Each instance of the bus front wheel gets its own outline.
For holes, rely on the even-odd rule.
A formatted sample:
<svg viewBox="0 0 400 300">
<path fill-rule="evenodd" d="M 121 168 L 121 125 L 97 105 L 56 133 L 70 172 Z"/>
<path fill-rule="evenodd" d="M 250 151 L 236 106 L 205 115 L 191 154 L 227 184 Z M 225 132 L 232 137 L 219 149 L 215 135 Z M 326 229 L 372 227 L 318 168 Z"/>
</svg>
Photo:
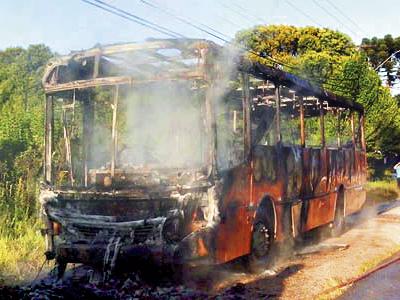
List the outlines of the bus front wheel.
<svg viewBox="0 0 400 300">
<path fill-rule="evenodd" d="M 269 267 L 272 263 L 272 253 L 273 239 L 274 233 L 272 224 L 267 220 L 259 220 L 254 224 L 253 228 L 251 244 L 251 252 L 246 259 L 247 261 L 247 267 L 250 272 L 257 272 L 262 271 Z"/>
</svg>

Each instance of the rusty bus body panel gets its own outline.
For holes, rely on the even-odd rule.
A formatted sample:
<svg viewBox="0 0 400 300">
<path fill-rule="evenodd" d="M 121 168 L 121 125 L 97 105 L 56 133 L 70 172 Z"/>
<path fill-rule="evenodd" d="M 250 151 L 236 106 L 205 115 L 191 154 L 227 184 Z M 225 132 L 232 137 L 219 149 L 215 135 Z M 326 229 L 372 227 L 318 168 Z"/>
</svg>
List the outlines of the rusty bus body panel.
<svg viewBox="0 0 400 300">
<path fill-rule="evenodd" d="M 82 103 L 87 103 L 85 91 L 102 86 L 131 88 L 145 83 L 163 81 L 192 81 L 194 86 L 211 86 L 220 76 L 222 67 L 217 62 L 221 48 L 207 40 L 156 40 L 142 44 L 116 45 L 79 52 L 51 61 L 42 82 L 46 92 L 46 134 L 44 175 L 46 183 L 42 188 L 41 201 L 47 241 L 48 256 L 56 259 L 58 263 L 79 262 L 102 265 L 111 270 L 117 262 L 128 262 L 135 257 L 146 258 L 150 256 L 164 263 L 213 264 L 226 262 L 250 253 L 252 249 L 252 233 L 255 220 L 265 206 L 271 207 L 275 240 L 283 243 L 288 236 L 297 237 L 307 231 L 334 221 L 340 193 L 344 196 L 344 214 L 349 215 L 360 209 L 365 201 L 366 162 L 365 141 L 359 149 L 354 145 L 333 149 L 323 146 L 319 148 L 306 147 L 303 139 L 299 145 L 286 145 L 279 140 L 275 145 L 252 144 L 251 129 L 245 133 L 244 142 L 247 152 L 241 164 L 224 170 L 218 168 L 216 155 L 219 140 L 215 136 L 216 118 L 213 112 L 213 100 L 205 100 L 204 117 L 207 149 L 204 165 L 199 168 L 173 169 L 127 168 L 116 166 L 115 155 L 111 155 L 111 167 L 90 170 L 86 158 L 90 156 L 91 146 L 84 144 L 82 186 L 72 181 L 68 188 L 55 186 L 54 145 L 54 126 L 53 107 L 57 98 L 73 97 L 82 98 Z M 243 58 L 236 60 L 233 67 L 245 74 L 249 74 L 273 83 L 275 87 L 286 86 L 288 91 L 315 97 L 332 107 L 364 113 L 361 106 L 317 87 L 288 73 L 256 63 L 243 62 Z M 126 74 L 117 67 L 106 69 L 118 59 L 131 63 L 130 73 Z M 174 48 L 180 52 L 179 60 L 157 51 Z M 84 121 L 83 134 L 90 136 L 92 128 L 87 129 Z M 244 128 L 251 128 L 250 121 L 244 118 Z M 249 97 L 244 94 L 244 103 L 250 108 Z M 300 124 L 304 140 L 304 124 Z M 82 117 L 88 122 L 88 113 Z M 251 120 L 253 113 L 248 109 Z M 74 167 L 70 166 L 70 174 Z"/>
</svg>

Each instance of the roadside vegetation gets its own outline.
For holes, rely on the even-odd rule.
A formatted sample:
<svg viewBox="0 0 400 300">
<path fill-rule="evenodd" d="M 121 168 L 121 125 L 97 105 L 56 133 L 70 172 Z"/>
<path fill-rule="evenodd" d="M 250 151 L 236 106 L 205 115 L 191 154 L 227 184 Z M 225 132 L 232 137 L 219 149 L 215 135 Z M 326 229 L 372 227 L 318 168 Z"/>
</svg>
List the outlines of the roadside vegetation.
<svg viewBox="0 0 400 300">
<path fill-rule="evenodd" d="M 15 283 L 25 279 L 33 278 L 43 263 L 44 241 L 39 232 L 41 225 L 38 219 L 39 209 L 37 201 L 42 170 L 44 98 L 41 82 L 44 67 L 53 54 L 49 48 L 43 45 L 32 45 L 26 49 L 18 48 L 10 48 L 0 51 L 0 283 Z M 359 52 L 350 38 L 340 32 L 312 27 L 300 28 L 282 25 L 260 26 L 237 33 L 236 42 L 266 57 L 272 56 L 293 67 L 281 66 L 284 70 L 294 73 L 337 94 L 345 96 L 364 105 L 366 110 L 367 122 L 366 136 L 369 156 L 375 155 L 377 151 L 384 153 L 400 153 L 400 115 L 399 102 L 391 96 L 388 88 L 382 87 L 380 79 L 367 63 L 367 57 L 375 53 Z M 375 199 L 393 199 L 396 192 L 395 182 L 371 182 L 368 187 L 368 194 Z M 272 65 L 271 60 L 261 58 L 250 54 L 250 58 Z"/>
<path fill-rule="evenodd" d="M 44 259 L 44 246 L 43 239 L 39 233 L 38 206 L 37 196 L 38 196 L 41 168 L 43 141 L 43 91 L 41 87 L 41 79 L 44 67 L 48 60 L 52 55 L 51 51 L 43 45 L 34 45 L 27 49 L 17 48 L 9 48 L 0 52 L 0 283 L 14 283 L 34 277 Z"/>
<path fill-rule="evenodd" d="M 370 204 L 375 204 L 381 202 L 385 202 L 400 199 L 400 191 L 397 187 L 397 181 L 393 180 L 388 180 L 372 181 L 368 182 L 366 187 L 367 193 L 367 199 Z"/>
</svg>

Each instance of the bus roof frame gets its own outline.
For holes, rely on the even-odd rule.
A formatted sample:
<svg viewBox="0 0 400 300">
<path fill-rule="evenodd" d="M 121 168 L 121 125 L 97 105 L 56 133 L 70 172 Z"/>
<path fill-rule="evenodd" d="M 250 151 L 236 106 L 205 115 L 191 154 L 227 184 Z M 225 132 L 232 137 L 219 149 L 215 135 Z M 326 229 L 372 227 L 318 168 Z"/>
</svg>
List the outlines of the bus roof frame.
<svg viewBox="0 0 400 300">
<path fill-rule="evenodd" d="M 214 62 L 209 60 L 208 54 L 217 55 L 221 54 L 226 48 L 204 39 L 182 39 L 170 39 L 150 40 L 143 43 L 128 43 L 99 46 L 86 50 L 73 52 L 69 55 L 55 58 L 48 62 L 42 81 L 46 95 L 54 94 L 60 92 L 102 86 L 133 85 L 137 83 L 152 82 L 164 80 L 178 81 L 183 80 L 211 80 L 209 71 L 213 68 Z M 259 78 L 272 81 L 276 85 L 283 85 L 305 96 L 313 96 L 323 101 L 327 101 L 330 106 L 345 108 L 363 113 L 364 109 L 362 105 L 342 96 L 337 95 L 300 77 L 288 72 L 256 62 L 250 61 L 242 54 L 235 63 L 240 71 L 249 73 Z M 143 50 L 151 52 L 155 59 L 166 62 L 176 67 L 179 72 L 162 72 L 150 78 L 145 79 L 139 79 L 132 76 L 119 76 L 99 77 L 99 59 L 103 56 L 113 55 Z M 76 66 L 76 62 L 83 63 L 87 59 L 93 59 L 93 75 L 89 78 L 78 78 L 65 82 L 58 82 L 58 70 L 63 67 L 72 70 Z M 185 68 L 184 64 L 162 55 L 155 54 L 156 50 L 175 48 L 182 52 L 185 58 L 191 56 L 199 62 L 194 66 Z"/>
</svg>

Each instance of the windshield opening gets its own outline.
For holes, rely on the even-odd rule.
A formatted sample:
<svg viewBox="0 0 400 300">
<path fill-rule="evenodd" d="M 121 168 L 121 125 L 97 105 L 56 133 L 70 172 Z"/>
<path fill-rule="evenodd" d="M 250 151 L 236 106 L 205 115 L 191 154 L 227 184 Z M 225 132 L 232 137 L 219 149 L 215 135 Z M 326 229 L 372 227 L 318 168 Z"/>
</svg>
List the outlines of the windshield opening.
<svg viewBox="0 0 400 300">
<path fill-rule="evenodd" d="M 84 187 L 100 183 L 105 186 L 111 185 L 107 177 L 129 178 L 128 174 L 168 169 L 201 169 L 206 163 L 207 144 L 204 111 L 205 88 L 199 87 L 198 83 L 190 81 L 155 81 L 135 86 L 123 87 L 101 87 L 81 92 L 70 92 L 54 99 L 54 142 L 53 165 L 53 180 L 56 186 L 65 186 Z"/>
</svg>

